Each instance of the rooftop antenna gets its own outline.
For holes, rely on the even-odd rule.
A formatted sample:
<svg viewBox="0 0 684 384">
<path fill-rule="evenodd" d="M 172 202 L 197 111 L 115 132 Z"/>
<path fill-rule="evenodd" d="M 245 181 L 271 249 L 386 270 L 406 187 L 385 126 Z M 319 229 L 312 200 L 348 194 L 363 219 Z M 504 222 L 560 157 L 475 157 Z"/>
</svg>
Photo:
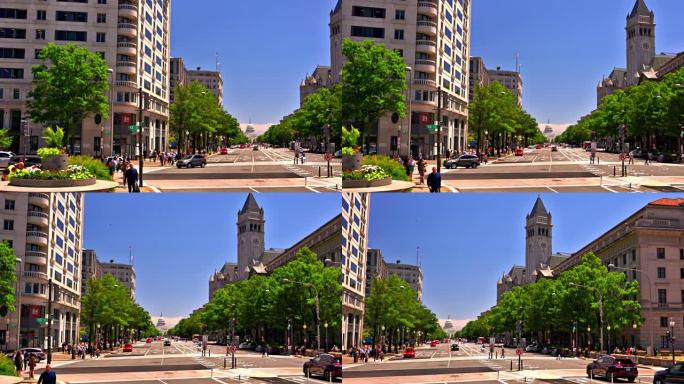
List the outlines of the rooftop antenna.
<svg viewBox="0 0 684 384">
<path fill-rule="evenodd" d="M 216 71 L 219 72 L 220 72 L 220 68 L 219 55 L 220 54 L 216 53 Z"/>
<path fill-rule="evenodd" d="M 422 260 L 420 254 L 420 246 L 417 246 L 416 256 L 417 258 L 417 263 L 419 268 L 422 267 Z"/>
<path fill-rule="evenodd" d="M 520 54 L 518 53 L 516 53 L 516 70 L 519 74 L 520 72 L 520 63 L 519 65 L 520 58 Z"/>
<path fill-rule="evenodd" d="M 133 266 L 134 262 L 133 256 L 132 253 L 132 246 L 129 245 L 129 261 L 131 266 Z"/>
</svg>

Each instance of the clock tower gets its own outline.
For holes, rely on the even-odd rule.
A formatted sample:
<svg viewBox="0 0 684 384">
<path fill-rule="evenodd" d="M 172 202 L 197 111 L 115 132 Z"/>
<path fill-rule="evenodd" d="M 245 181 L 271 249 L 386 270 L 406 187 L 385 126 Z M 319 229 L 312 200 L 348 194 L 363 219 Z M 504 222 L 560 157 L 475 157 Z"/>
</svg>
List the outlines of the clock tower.
<svg viewBox="0 0 684 384">
<path fill-rule="evenodd" d="M 654 13 L 647 6 L 644 0 L 637 0 L 631 12 L 627 17 L 626 35 L 627 47 L 627 70 L 626 77 L 627 86 L 636 85 L 639 81 L 640 72 L 651 66 L 655 57 L 655 26 Z"/>
<path fill-rule="evenodd" d="M 247 198 L 242 209 L 238 213 L 237 227 L 238 231 L 238 252 L 237 256 L 238 262 L 238 279 L 242 280 L 249 277 L 249 268 L 256 262 L 261 261 L 265 250 L 264 239 L 264 228 L 265 224 L 264 215 L 264 210 L 260 208 L 253 195 L 250 193 Z"/>
<path fill-rule="evenodd" d="M 540 266 L 549 264 L 552 252 L 552 217 L 545 207 L 540 197 L 538 197 L 531 212 L 526 218 L 526 255 L 525 278 L 525 283 L 529 284 L 536 281 L 535 271 L 540 268 Z"/>
</svg>

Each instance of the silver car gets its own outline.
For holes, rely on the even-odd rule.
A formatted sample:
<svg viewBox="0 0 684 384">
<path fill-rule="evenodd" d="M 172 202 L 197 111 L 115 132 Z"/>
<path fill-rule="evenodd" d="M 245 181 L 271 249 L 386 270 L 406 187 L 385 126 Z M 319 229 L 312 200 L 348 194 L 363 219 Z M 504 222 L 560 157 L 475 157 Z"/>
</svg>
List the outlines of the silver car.
<svg viewBox="0 0 684 384">
<path fill-rule="evenodd" d="M 9 162 L 12 157 L 16 155 L 15 154 L 11 152 L 0 151 L 0 168 L 6 168 L 9 166 Z"/>
<path fill-rule="evenodd" d="M 187 168 L 200 167 L 204 168 L 207 162 L 205 157 L 202 155 L 196 154 L 194 155 L 188 155 L 181 159 L 176 162 L 177 167 L 180 168 L 186 167 Z"/>
</svg>

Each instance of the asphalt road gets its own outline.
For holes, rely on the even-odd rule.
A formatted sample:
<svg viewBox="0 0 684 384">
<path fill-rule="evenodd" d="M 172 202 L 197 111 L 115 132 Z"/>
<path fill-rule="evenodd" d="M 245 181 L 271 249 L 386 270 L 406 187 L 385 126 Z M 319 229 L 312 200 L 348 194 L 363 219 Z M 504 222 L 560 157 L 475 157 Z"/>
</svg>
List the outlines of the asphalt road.
<svg viewBox="0 0 684 384">
<path fill-rule="evenodd" d="M 180 168 L 170 166 L 147 168 L 144 175 L 145 184 L 153 187 L 162 192 L 317 192 L 333 192 L 341 188 L 339 179 L 341 175 L 341 159 L 333 159 L 330 164 L 333 178 L 328 179 L 328 165 L 323 154 L 307 154 L 305 163 L 299 162 L 295 165 L 294 152 L 287 149 L 269 149 L 261 148 L 257 150 L 247 149 L 231 149 L 227 155 L 214 155 L 209 157 L 205 168 Z"/>
<path fill-rule="evenodd" d="M 643 160 L 636 159 L 633 165 L 626 164 L 628 179 L 614 178 L 621 175 L 621 161 L 618 154 L 605 153 L 599 152 L 595 164 L 590 164 L 590 153 L 579 149 L 560 148 L 556 153 L 549 148 L 525 150 L 524 156 L 510 156 L 475 169 L 442 170 L 443 185 L 450 190 L 460 192 L 610 192 L 684 192 L 684 165 L 654 163 L 646 166 Z M 667 179 L 681 179 L 675 182 Z"/>
</svg>

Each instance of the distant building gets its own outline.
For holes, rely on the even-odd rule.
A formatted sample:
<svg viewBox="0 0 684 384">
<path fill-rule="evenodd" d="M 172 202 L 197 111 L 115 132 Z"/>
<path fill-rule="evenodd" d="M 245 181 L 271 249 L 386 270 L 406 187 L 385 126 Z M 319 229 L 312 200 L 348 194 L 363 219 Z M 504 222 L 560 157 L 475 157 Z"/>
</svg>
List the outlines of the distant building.
<svg viewBox="0 0 684 384">
<path fill-rule="evenodd" d="M 130 264 L 116 263 L 112 260 L 108 263 L 101 263 L 102 275 L 110 274 L 115 277 L 121 282 L 128 288 L 130 289 L 132 298 L 135 299 L 136 297 L 136 275 L 135 271 L 134 266 Z"/>
<path fill-rule="evenodd" d="M 172 104 L 175 100 L 175 93 L 178 86 L 184 85 L 188 85 L 190 82 L 187 69 L 185 67 L 183 58 L 179 57 L 170 59 L 170 101 Z"/>
<path fill-rule="evenodd" d="M 190 83 L 196 81 L 202 84 L 212 92 L 216 98 L 219 105 L 223 108 L 223 90 L 223 79 L 221 74 L 219 71 L 203 70 L 199 67 L 196 69 L 187 71 L 188 78 Z"/>
<path fill-rule="evenodd" d="M 476 88 L 479 86 L 485 86 L 494 82 L 498 82 L 511 91 L 517 97 L 519 106 L 522 106 L 523 100 L 523 81 L 520 71 L 515 71 L 503 70 L 499 67 L 495 70 L 490 70 L 486 68 L 483 58 L 479 57 L 472 57 L 470 61 L 471 66 L 470 79 L 470 84 L 469 101 L 473 102 L 475 95 Z"/>
<path fill-rule="evenodd" d="M 300 85 L 300 107 L 304 105 L 304 100 L 310 95 L 322 88 L 325 88 L 331 85 L 332 81 L 331 66 L 317 66 L 312 75 L 307 75 Z"/>
<path fill-rule="evenodd" d="M 385 263 L 382 251 L 378 249 L 368 249 L 367 258 L 367 272 L 365 292 L 365 296 L 368 297 L 371 292 L 371 283 L 374 278 L 382 279 L 388 276 L 387 271 L 387 267 Z"/>
<path fill-rule="evenodd" d="M 103 273 L 101 265 L 97 258 L 96 250 L 86 249 L 82 250 L 82 273 L 81 296 L 85 295 L 87 288 L 87 284 L 90 279 L 98 279 L 102 277 Z"/>
<path fill-rule="evenodd" d="M 362 344 L 364 317 L 365 308 L 364 304 L 366 291 L 365 286 L 367 275 L 366 271 L 368 247 L 368 233 L 370 206 L 370 193 L 342 193 L 342 265 L 343 275 L 342 322 L 342 345 L 344 349 Z"/>
<path fill-rule="evenodd" d="M 388 277 L 394 274 L 396 275 L 411 285 L 411 287 L 417 294 L 418 299 L 422 301 L 423 285 L 423 276 L 421 267 L 416 265 L 402 264 L 398 259 L 395 263 L 386 263 Z"/>
</svg>

